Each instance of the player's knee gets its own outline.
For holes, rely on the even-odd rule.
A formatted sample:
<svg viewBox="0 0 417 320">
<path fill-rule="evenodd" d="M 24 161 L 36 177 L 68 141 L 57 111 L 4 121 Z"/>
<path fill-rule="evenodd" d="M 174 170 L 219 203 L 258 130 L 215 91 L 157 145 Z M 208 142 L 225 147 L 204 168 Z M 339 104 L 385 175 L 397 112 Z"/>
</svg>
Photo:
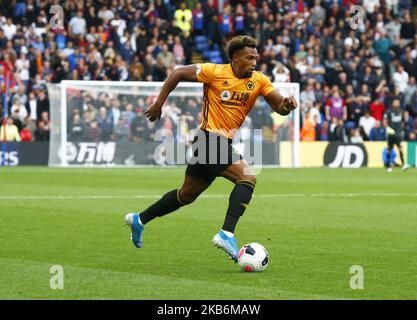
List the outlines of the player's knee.
<svg viewBox="0 0 417 320">
<path fill-rule="evenodd" d="M 255 186 L 257 181 L 255 176 L 253 175 L 251 175 L 247 177 L 248 182 L 249 181 Z"/>
<path fill-rule="evenodd" d="M 243 176 L 239 179 L 238 179 L 237 183 L 243 182 L 242 183 L 246 182 L 250 184 L 254 187 L 256 186 L 256 181 L 257 183 L 256 177 L 253 175 L 245 175 Z"/>
<path fill-rule="evenodd" d="M 187 205 L 192 203 L 193 202 L 198 198 L 199 194 L 200 193 L 194 192 L 196 191 L 188 188 L 181 188 L 179 194 L 179 200 L 183 205 Z"/>
</svg>

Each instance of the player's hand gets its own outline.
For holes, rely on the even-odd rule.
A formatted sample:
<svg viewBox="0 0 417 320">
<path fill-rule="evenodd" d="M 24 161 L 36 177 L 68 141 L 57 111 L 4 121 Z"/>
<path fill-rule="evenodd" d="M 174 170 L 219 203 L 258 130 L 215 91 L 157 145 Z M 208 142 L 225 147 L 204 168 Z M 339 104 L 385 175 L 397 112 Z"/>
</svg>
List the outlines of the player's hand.
<svg viewBox="0 0 417 320">
<path fill-rule="evenodd" d="M 154 122 L 155 120 L 159 120 L 161 117 L 161 113 L 162 113 L 161 109 L 163 109 L 158 104 L 154 103 L 153 103 L 146 109 L 144 113 L 146 117 L 147 117 L 149 121 Z"/>
<path fill-rule="evenodd" d="M 290 112 L 297 108 L 298 106 L 296 99 L 295 100 L 294 96 L 289 96 L 291 97 L 285 97 L 283 103 L 283 108 L 289 112 Z"/>
</svg>

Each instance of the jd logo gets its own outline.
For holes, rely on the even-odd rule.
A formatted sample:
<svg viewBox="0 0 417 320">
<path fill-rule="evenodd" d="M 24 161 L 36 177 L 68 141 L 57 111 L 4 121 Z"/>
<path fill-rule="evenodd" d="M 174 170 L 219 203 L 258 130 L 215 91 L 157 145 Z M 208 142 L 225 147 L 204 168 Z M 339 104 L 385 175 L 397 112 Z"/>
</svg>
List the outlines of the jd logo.
<svg viewBox="0 0 417 320">
<path fill-rule="evenodd" d="M 334 143 L 330 143 L 327 147 L 324 156 L 324 165 L 333 168 L 341 167 L 346 168 L 356 168 L 363 167 L 367 166 L 368 158 L 367 152 L 365 148 L 362 144 L 348 144 Z"/>
</svg>

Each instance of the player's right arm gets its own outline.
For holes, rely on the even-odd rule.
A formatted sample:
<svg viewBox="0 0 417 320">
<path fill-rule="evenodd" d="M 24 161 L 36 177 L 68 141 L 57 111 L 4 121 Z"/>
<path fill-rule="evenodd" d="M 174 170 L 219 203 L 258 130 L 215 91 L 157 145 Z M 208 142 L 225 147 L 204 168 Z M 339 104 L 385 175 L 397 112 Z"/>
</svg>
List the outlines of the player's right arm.
<svg viewBox="0 0 417 320">
<path fill-rule="evenodd" d="M 196 71 L 196 64 L 185 66 L 175 69 L 165 81 L 161 90 L 155 102 L 148 107 L 144 113 L 149 120 L 153 122 L 158 119 L 160 119 L 162 111 L 161 110 L 164 103 L 169 94 L 175 89 L 179 82 L 185 81 L 186 82 L 198 82 Z"/>
</svg>

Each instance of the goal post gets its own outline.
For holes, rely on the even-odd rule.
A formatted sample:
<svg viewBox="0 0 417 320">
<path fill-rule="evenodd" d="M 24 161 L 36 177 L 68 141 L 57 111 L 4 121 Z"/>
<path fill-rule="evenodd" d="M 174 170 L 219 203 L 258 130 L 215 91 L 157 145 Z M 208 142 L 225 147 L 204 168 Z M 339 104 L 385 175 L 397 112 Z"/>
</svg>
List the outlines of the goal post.
<svg viewBox="0 0 417 320">
<path fill-rule="evenodd" d="M 179 83 L 177 87 L 169 96 L 163 108 L 161 119 L 153 123 L 147 121 L 143 113 L 148 105 L 154 102 L 164 82 L 124 82 L 102 81 L 80 81 L 66 80 L 58 84 L 47 84 L 51 109 L 51 127 L 49 157 L 49 166 L 86 166 L 91 167 L 114 166 L 122 167 L 141 166 L 174 166 L 185 164 L 191 151 L 191 143 L 200 123 L 203 103 L 203 85 L 199 83 Z M 299 167 L 300 107 L 286 117 L 281 116 L 272 111 L 263 98 L 259 97 L 240 129 L 234 142 L 234 147 L 246 158 L 256 158 L 252 165 L 279 167 Z M 273 83 L 283 96 L 293 95 L 300 105 L 300 89 L 298 83 Z M 174 143 L 172 148 L 165 146 L 168 140 Z"/>
</svg>

